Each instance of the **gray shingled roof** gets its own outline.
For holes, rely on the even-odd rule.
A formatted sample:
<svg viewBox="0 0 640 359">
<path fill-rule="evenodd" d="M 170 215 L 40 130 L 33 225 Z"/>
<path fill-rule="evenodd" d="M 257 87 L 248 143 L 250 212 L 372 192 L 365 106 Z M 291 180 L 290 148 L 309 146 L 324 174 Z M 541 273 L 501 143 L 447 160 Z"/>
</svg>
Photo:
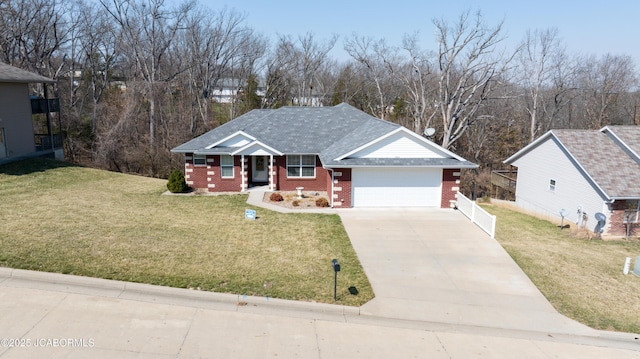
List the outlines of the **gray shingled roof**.
<svg viewBox="0 0 640 359">
<path fill-rule="evenodd" d="M 173 149 L 172 152 L 205 154 L 230 153 L 231 149 L 218 148 L 206 149 L 206 147 L 240 131 L 254 137 L 260 142 L 285 154 L 318 154 L 324 166 L 337 166 L 345 164 L 356 166 L 401 166 L 478 167 L 474 164 L 452 156 L 440 162 L 434 160 L 418 159 L 379 159 L 375 160 L 355 159 L 347 159 L 335 162 L 336 158 L 401 128 L 399 125 L 373 117 L 345 103 L 331 107 L 285 107 L 273 110 L 254 110 L 208 132 Z"/>
<path fill-rule="evenodd" d="M 567 150 L 584 169 L 593 180 L 601 187 L 610 198 L 640 198 L 640 165 L 620 147 L 606 134 L 596 130 L 552 130 L 553 133 Z"/>
<path fill-rule="evenodd" d="M 46 77 L 9 65 L 5 63 L 0 62 L 0 82 L 21 83 L 55 83 L 56 81 Z"/>
</svg>

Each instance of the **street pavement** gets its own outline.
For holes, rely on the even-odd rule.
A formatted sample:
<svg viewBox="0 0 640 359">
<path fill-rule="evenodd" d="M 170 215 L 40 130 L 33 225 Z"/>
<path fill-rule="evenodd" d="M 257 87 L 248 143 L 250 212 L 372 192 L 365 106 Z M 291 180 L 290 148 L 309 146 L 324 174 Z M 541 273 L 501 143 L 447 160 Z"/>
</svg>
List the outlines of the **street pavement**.
<svg viewBox="0 0 640 359">
<path fill-rule="evenodd" d="M 344 306 L 205 292 L 59 274 L 0 268 L 0 358 L 383 358 L 640 358 L 640 335 L 593 330 L 559 315 L 497 244 L 454 211 L 421 209 L 363 210 L 336 210 L 341 217 L 376 294 L 376 298 L 359 308 Z M 436 223 L 424 227 L 421 222 Z"/>
<path fill-rule="evenodd" d="M 268 358 L 515 358 L 640 358 L 640 345 L 633 335 L 593 331 L 592 335 L 570 335 L 417 321 L 378 317 L 360 313 L 358 308 L 204 292 L 64 275 L 1 268 L 0 276 L 0 358 Z"/>
</svg>

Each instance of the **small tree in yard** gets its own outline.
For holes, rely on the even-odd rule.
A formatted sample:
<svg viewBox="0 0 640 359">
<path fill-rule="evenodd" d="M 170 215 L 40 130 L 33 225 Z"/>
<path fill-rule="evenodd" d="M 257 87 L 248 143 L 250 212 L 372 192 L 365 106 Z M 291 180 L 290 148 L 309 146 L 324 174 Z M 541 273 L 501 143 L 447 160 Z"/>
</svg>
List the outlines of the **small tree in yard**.
<svg viewBox="0 0 640 359">
<path fill-rule="evenodd" d="M 174 170 L 170 175 L 167 185 L 168 190 L 173 193 L 183 193 L 188 191 L 189 187 L 186 182 L 183 173 L 179 170 Z"/>
</svg>

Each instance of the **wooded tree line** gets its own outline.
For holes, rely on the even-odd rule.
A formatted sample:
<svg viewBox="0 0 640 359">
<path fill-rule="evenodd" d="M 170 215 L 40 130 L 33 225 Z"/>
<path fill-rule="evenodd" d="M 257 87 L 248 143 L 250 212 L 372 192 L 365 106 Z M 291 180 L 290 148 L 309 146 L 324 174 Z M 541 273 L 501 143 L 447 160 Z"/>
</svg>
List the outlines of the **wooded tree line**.
<svg viewBox="0 0 640 359">
<path fill-rule="evenodd" d="M 453 18 L 434 19 L 425 33 L 436 32 L 436 49 L 421 49 L 418 33 L 406 35 L 400 45 L 357 34 L 346 34 L 341 38 L 317 39 L 313 33 L 282 35 L 273 42 L 246 22 L 246 15 L 230 9 L 212 9 L 190 0 L 174 6 L 162 0 L 0 0 L 0 61 L 59 80 L 53 94 L 60 99 L 65 152 L 69 160 L 106 169 L 166 178 L 172 169 L 181 168 L 183 159 L 168 152 L 174 147 L 252 109 L 286 106 L 326 106 L 346 102 L 377 117 L 399 123 L 420 134 L 430 127 L 436 130 L 433 141 L 482 166 L 468 177 L 480 196 L 488 184 L 488 170 L 501 167 L 501 161 L 551 128 L 596 129 L 608 124 L 640 124 L 638 78 L 632 58 L 625 55 L 569 54 L 556 29 L 528 30 L 517 49 L 506 49 L 502 24 L 486 24 L 480 12 L 465 12 Z M 231 103 L 218 103 L 212 93 L 224 83 L 233 85 L 238 94 Z M 351 59 L 338 62 L 328 53 L 342 45 Z"/>
</svg>

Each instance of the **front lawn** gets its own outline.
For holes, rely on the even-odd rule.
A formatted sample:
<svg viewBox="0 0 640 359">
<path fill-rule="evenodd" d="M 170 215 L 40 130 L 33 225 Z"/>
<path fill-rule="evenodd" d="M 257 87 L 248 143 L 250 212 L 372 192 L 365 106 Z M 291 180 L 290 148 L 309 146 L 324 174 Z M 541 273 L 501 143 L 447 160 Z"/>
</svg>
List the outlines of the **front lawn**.
<svg viewBox="0 0 640 359">
<path fill-rule="evenodd" d="M 199 196 L 164 196 L 167 181 L 79 167 L 61 162 L 41 160 L 28 160 L 0 167 L 0 214 L 0 266 L 71 274 L 202 290 L 318 302 L 333 303 L 333 275 L 331 260 L 338 257 L 341 264 L 338 293 L 339 303 L 358 306 L 373 298 L 373 293 L 338 216 L 317 214 L 283 214 L 246 205 L 247 195 Z M 258 220 L 244 219 L 246 208 L 257 209 Z M 356 287 L 359 295 L 348 294 L 351 286 Z"/>
<path fill-rule="evenodd" d="M 573 235 L 570 229 L 559 230 L 560 222 L 554 223 L 542 220 L 495 205 L 485 205 L 484 209 L 497 216 L 497 229 L 496 238 L 529 277 L 559 312 L 596 329 L 613 330 L 640 333 L 640 278 L 631 274 L 624 276 L 623 269 L 626 256 L 634 258 L 640 254 L 640 240 L 590 240 Z"/>
</svg>

